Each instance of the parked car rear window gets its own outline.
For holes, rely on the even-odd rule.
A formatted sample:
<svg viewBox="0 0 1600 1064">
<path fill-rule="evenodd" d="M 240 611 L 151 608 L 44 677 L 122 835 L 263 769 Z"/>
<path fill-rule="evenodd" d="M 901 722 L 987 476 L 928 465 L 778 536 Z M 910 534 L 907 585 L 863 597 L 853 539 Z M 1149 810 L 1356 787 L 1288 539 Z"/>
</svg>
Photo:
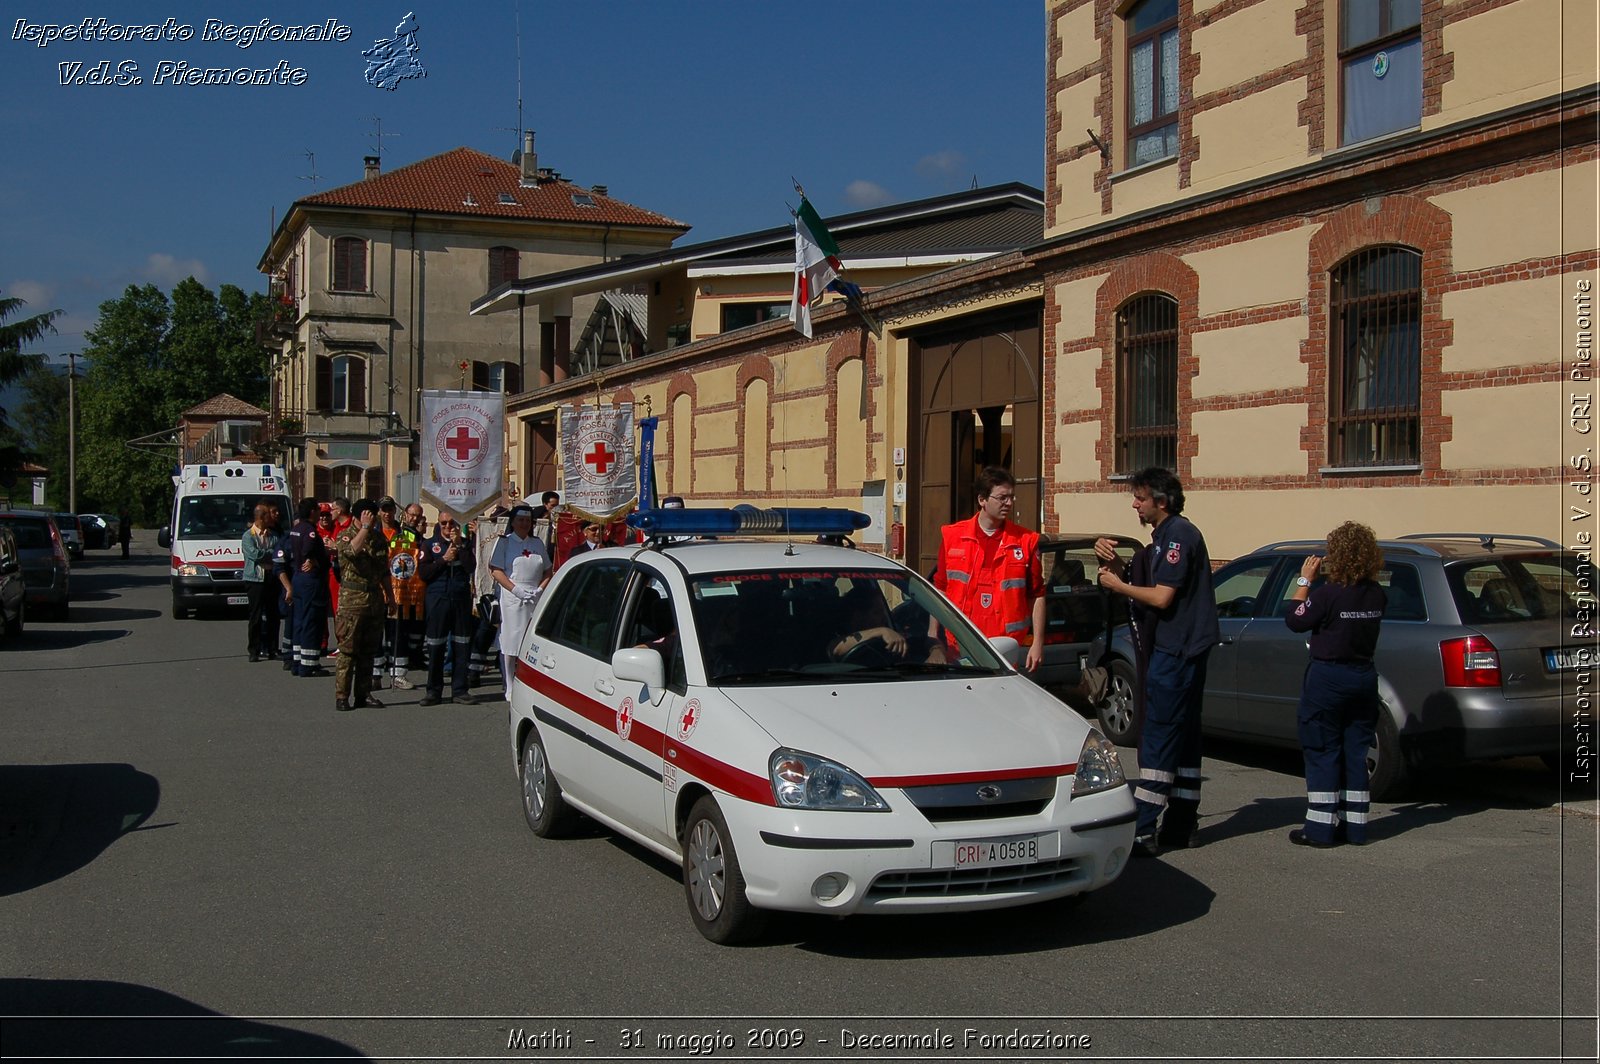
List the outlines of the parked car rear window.
<svg viewBox="0 0 1600 1064">
<path fill-rule="evenodd" d="M 1574 555 L 1547 554 L 1543 555 L 1510 556 L 1457 564 L 1446 569 L 1450 586 L 1464 623 L 1498 624 L 1531 621 L 1579 619 L 1580 609 L 1589 617 L 1594 615 L 1593 574 L 1586 574 L 1580 587 L 1579 558 Z"/>
<path fill-rule="evenodd" d="M 48 549 L 51 545 L 47 524 L 43 520 L 0 517 L 0 520 L 13 530 L 19 549 Z"/>
</svg>

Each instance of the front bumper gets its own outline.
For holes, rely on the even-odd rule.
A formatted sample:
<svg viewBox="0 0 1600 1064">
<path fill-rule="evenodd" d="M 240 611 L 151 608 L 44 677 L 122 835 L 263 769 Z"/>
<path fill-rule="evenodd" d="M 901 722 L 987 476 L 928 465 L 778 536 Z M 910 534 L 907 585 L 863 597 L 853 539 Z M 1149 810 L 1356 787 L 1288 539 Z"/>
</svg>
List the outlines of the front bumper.
<svg viewBox="0 0 1600 1064">
<path fill-rule="evenodd" d="M 242 580 L 242 571 L 234 570 L 231 577 L 218 572 L 200 576 L 172 576 L 172 589 L 174 602 L 189 607 L 201 605 L 238 605 L 247 604 L 252 591 L 256 585 Z"/>
<path fill-rule="evenodd" d="M 1135 812 L 1130 790 L 1121 787 L 1068 801 L 1073 777 L 1059 779 L 1056 797 L 1037 815 L 931 824 L 900 790 L 881 791 L 892 809 L 883 813 L 797 811 L 750 803 L 719 793 L 718 801 L 731 832 L 751 904 L 764 908 L 842 915 L 865 912 L 961 911 L 1017 906 L 1097 889 L 1115 881 L 1127 861 L 1133 837 Z M 935 867 L 935 843 L 994 839 L 1059 832 L 1060 854 L 1028 864 L 988 866 L 962 869 Z M 845 884 L 835 897 L 824 900 L 813 894 L 814 883 L 830 874 Z"/>
</svg>

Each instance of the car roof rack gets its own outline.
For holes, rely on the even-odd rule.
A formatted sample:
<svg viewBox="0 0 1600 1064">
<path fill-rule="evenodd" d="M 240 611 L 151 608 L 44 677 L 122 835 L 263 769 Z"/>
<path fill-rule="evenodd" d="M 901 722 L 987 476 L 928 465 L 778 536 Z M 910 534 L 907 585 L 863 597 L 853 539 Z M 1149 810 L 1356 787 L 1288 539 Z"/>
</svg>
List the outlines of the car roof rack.
<svg viewBox="0 0 1600 1064">
<path fill-rule="evenodd" d="M 1416 533 L 1399 536 L 1399 540 L 1469 540 L 1478 542 L 1484 550 L 1494 550 L 1497 542 L 1502 540 L 1520 543 L 1526 543 L 1553 549 L 1562 549 L 1560 544 L 1543 537 L 1527 535 L 1495 533 L 1453 532 Z"/>
<path fill-rule="evenodd" d="M 1442 557 L 1439 551 L 1422 544 L 1380 539 L 1378 543 L 1381 548 L 1399 553 L 1406 553 L 1430 557 Z M 1284 549 L 1326 549 L 1326 539 L 1304 539 L 1274 542 L 1259 548 L 1253 553 Z"/>
<path fill-rule="evenodd" d="M 844 544 L 850 534 L 871 525 L 871 518 L 863 512 L 839 508 L 798 507 L 760 508 L 745 504 L 730 508 L 658 508 L 634 511 L 626 517 L 627 526 L 643 533 L 654 543 L 666 545 L 681 537 L 736 535 L 811 536 L 825 542 Z"/>
</svg>

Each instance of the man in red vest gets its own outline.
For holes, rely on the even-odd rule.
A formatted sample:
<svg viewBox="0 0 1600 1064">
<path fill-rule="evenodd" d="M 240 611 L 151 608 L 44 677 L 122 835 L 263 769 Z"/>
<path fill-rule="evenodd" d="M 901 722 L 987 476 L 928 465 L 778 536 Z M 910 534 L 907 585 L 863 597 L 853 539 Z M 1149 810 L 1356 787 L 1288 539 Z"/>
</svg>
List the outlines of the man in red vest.
<svg viewBox="0 0 1600 1064">
<path fill-rule="evenodd" d="M 942 527 L 940 548 L 933 582 L 986 637 L 1010 636 L 1027 647 L 1025 667 L 1031 673 L 1041 664 L 1046 618 L 1038 534 L 1012 522 L 1009 518 L 1015 504 L 1016 480 L 1006 469 L 998 466 L 986 466 L 976 480 L 977 511 L 974 517 Z"/>
</svg>

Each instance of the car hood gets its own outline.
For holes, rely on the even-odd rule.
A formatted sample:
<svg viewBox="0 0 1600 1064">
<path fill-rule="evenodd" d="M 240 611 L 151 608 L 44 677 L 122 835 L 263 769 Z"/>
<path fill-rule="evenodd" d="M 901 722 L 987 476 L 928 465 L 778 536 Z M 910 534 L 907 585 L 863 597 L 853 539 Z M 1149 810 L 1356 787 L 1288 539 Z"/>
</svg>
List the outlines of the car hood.
<svg viewBox="0 0 1600 1064">
<path fill-rule="evenodd" d="M 725 694 L 782 746 L 829 758 L 881 785 L 934 783 L 937 776 L 981 777 L 987 774 L 1060 775 L 1076 764 L 1089 726 L 1076 713 L 1019 675 L 992 678 L 725 690 Z"/>
</svg>

